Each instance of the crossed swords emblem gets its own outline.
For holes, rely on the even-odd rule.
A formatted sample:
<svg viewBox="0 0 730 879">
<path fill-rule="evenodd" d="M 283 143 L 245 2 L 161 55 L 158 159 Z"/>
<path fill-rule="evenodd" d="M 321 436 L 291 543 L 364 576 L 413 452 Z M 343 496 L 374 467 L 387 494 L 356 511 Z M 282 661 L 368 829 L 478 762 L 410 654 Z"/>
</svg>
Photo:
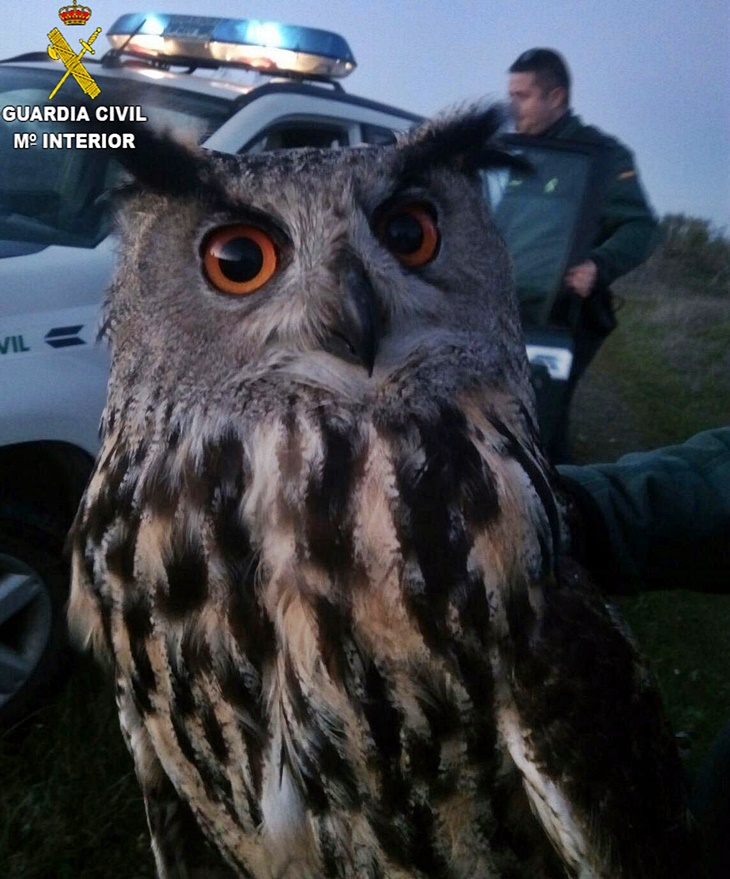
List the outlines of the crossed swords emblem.
<svg viewBox="0 0 730 879">
<path fill-rule="evenodd" d="M 85 94 L 89 95 L 92 99 L 98 96 L 101 91 L 80 60 L 86 52 L 95 53 L 91 46 L 101 32 L 102 28 L 97 28 L 87 41 L 80 39 L 81 51 L 76 55 L 57 27 L 47 35 L 52 44 L 47 47 L 48 55 L 54 60 L 61 60 L 67 70 L 49 96 L 49 100 L 54 97 L 69 75 L 73 76 Z"/>
</svg>

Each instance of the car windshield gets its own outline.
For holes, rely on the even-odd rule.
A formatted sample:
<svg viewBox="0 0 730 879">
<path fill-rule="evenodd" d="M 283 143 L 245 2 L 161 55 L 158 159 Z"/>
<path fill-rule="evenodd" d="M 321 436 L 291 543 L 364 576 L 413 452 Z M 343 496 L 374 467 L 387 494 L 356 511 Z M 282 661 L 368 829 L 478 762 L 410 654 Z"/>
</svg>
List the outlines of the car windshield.
<svg viewBox="0 0 730 879">
<path fill-rule="evenodd" d="M 532 171 L 492 170 L 483 173 L 483 190 L 497 226 L 503 237 L 513 261 L 515 280 L 522 318 L 525 325 L 544 325 L 548 320 L 555 297 L 561 292 L 563 278 L 570 261 L 581 255 L 575 252 L 577 226 L 581 223 L 594 163 L 589 154 L 555 146 L 525 144 L 522 140 L 521 145 L 516 151 L 530 162 Z"/>
<path fill-rule="evenodd" d="M 108 232 L 107 195 L 120 173 L 119 166 L 99 150 L 68 147 L 43 148 L 42 134 L 79 131 L 79 125 L 72 122 L 37 122 L 12 120 L 12 113 L 2 113 L 0 126 L 0 239 L 83 247 L 94 247 Z M 97 100 L 84 103 L 91 117 L 99 103 L 120 106 L 141 105 L 150 121 L 190 133 L 199 141 L 221 125 L 232 111 L 229 101 L 160 86 L 101 77 L 95 70 L 94 77 L 102 86 L 102 93 Z M 0 99 L 3 107 L 21 108 L 50 105 L 48 98 L 59 78 L 55 72 L 15 67 L 0 67 Z M 32 138 L 23 147 L 17 135 L 29 134 Z M 120 129 L 110 122 L 106 127 L 109 133 Z"/>
</svg>

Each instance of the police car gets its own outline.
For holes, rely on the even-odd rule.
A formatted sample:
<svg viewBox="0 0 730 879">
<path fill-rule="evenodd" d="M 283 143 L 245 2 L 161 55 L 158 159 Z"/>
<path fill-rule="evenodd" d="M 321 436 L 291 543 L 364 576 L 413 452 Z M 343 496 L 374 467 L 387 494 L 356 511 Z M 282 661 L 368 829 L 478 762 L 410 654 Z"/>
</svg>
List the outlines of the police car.
<svg viewBox="0 0 730 879">
<path fill-rule="evenodd" d="M 63 91 L 52 104 L 48 97 L 59 85 L 64 53 L 74 54 L 60 33 L 46 52 L 23 55 L 0 62 L 0 151 L 0 351 L 0 727 L 14 723 L 28 714 L 58 677 L 65 651 L 64 605 L 69 588 L 63 552 L 64 541 L 99 445 L 98 424 L 105 397 L 109 355 L 96 341 L 101 301 L 115 261 L 106 200 L 119 172 L 94 141 L 79 139 L 71 110 L 63 111 Z M 114 122 L 130 114 L 173 128 L 211 148 L 234 153 L 307 146 L 343 147 L 394 142 L 395 134 L 421 120 L 417 115 L 345 93 L 339 81 L 356 67 L 346 40 L 330 32 L 266 22 L 158 14 L 122 15 L 106 34 L 112 46 L 102 57 L 87 41 L 82 67 L 74 66 L 74 82 L 62 87 L 97 96 L 84 104 L 114 135 Z M 538 383 L 562 385 L 570 370 L 570 345 L 565 336 L 540 336 L 543 326 L 528 346 Z M 484 194 L 497 210 L 510 184 L 497 175 L 485 178 Z M 552 261 L 568 260 L 570 246 L 566 245 Z M 517 151 L 531 150 L 517 139 L 511 146 Z"/>
</svg>

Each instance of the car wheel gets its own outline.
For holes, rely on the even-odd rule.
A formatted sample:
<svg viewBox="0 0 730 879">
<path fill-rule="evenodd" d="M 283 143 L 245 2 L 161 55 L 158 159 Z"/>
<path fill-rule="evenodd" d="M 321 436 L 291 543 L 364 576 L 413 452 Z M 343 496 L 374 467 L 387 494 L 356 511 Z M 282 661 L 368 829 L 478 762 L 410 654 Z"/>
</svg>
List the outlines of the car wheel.
<svg viewBox="0 0 730 879">
<path fill-rule="evenodd" d="M 68 665 L 67 637 L 65 619 L 65 605 L 68 593 L 68 569 L 63 560 L 61 548 L 56 546 L 48 533 L 23 522 L 10 519 L 0 519 L 0 727 L 6 729 L 23 721 L 47 700 L 49 694 L 59 683 Z"/>
</svg>

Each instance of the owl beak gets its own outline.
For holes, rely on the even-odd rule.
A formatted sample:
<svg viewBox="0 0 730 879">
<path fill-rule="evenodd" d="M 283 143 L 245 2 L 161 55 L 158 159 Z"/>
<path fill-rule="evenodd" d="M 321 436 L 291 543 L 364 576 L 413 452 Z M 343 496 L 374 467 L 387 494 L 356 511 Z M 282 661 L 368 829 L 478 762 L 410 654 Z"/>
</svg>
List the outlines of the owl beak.
<svg viewBox="0 0 730 879">
<path fill-rule="evenodd" d="M 380 341 L 380 321 L 375 293 L 371 283 L 362 268 L 349 268 L 346 274 L 346 282 L 345 293 L 339 315 L 329 329 L 329 333 L 323 344 L 324 349 L 341 359 L 364 366 L 371 377 Z"/>
</svg>

